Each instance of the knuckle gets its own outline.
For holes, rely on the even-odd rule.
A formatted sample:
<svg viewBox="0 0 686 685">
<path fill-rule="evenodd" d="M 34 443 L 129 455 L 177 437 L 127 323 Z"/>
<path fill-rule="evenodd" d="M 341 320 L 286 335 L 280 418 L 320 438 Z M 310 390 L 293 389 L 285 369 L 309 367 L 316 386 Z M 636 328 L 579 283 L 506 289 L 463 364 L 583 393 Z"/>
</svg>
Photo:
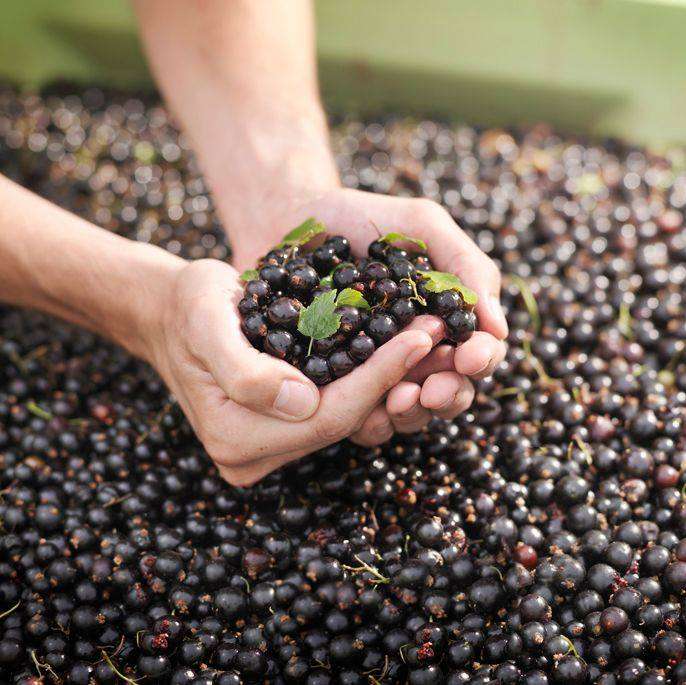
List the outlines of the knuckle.
<svg viewBox="0 0 686 685">
<path fill-rule="evenodd" d="M 315 424 L 314 431 L 318 440 L 328 445 L 343 439 L 349 435 L 351 431 L 350 418 L 340 414 L 330 414 L 323 419 Z"/>
<path fill-rule="evenodd" d="M 262 402 L 271 405 L 269 399 L 275 379 L 273 374 L 269 374 L 262 370 L 258 370 L 254 368 L 248 369 L 244 368 L 236 369 L 229 380 L 228 394 L 230 398 L 238 402 L 244 402 L 249 401 L 256 404 Z"/>
</svg>

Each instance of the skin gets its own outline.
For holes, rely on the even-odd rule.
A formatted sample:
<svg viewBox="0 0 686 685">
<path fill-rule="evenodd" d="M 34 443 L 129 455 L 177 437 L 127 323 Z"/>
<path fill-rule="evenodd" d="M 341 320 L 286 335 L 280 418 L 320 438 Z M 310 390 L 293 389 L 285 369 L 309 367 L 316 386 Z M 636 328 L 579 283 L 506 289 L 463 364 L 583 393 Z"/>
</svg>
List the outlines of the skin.
<svg viewBox="0 0 686 685">
<path fill-rule="evenodd" d="M 469 406 L 475 393 L 470 379 L 488 376 L 504 357 L 507 325 L 499 304 L 500 276 L 496 267 L 456 225 L 441 207 L 427 200 L 388 197 L 341 188 L 329 146 L 326 122 L 318 97 L 311 6 L 304 0 L 141 0 L 135 4 L 143 41 L 160 88 L 196 150 L 233 248 L 233 266 L 210 259 L 189 263 L 153 246 L 134 243 L 93 226 L 0 177 L 0 299 L 13 304 L 40 309 L 107 336 L 155 366 L 178 401 L 223 477 L 234 485 L 250 485 L 287 462 L 346 437 L 371 447 L 389 439 L 393 433 L 421 430 L 433 414 L 451 419 Z M 422 316 L 347 376 L 319 390 L 293 366 L 253 349 L 242 334 L 236 305 L 242 294 L 239 272 L 250 267 L 292 227 L 313 215 L 332 232 L 347 235 L 356 254 L 363 254 L 378 230 L 399 230 L 427 241 L 435 268 L 457 274 L 480 295 L 477 310 L 480 330 L 458 349 L 442 344 L 443 323 L 435 317 Z"/>
</svg>

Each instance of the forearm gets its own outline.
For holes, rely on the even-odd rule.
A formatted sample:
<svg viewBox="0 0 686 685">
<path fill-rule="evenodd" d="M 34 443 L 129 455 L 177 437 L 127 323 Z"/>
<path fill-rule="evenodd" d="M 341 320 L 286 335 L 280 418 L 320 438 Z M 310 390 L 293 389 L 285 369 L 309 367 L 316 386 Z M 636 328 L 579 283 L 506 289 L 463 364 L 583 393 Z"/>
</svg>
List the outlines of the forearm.
<svg viewBox="0 0 686 685">
<path fill-rule="evenodd" d="M 55 206 L 0 176 L 0 300 L 12 304 L 41 310 L 107 336 L 138 356 L 147 357 L 148 340 L 155 326 L 156 302 L 163 293 L 169 278 L 184 262 L 158 248 L 130 241 L 101 229 Z"/>
<path fill-rule="evenodd" d="M 254 237 L 255 217 L 264 216 L 264 225 L 268 227 L 270 207 L 297 206 L 305 198 L 339 185 L 330 149 L 326 120 L 319 101 L 316 76 L 313 19 L 310 4 L 305 0 L 210 0 L 201 3 L 182 0 L 139 0 L 135 4 L 151 66 L 173 111 L 188 132 L 235 246 L 247 235 Z"/>
</svg>

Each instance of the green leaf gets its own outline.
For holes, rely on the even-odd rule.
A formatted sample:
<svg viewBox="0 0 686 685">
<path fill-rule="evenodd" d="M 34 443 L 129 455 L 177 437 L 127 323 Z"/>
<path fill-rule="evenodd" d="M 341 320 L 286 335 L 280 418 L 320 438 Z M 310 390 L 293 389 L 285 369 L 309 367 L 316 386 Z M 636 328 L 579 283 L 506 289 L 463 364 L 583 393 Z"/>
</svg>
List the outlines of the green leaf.
<svg viewBox="0 0 686 685">
<path fill-rule="evenodd" d="M 259 278 L 259 271 L 255 269 L 249 269 L 241 273 L 239 278 L 243 281 L 247 281 L 254 280 Z"/>
<path fill-rule="evenodd" d="M 303 245 L 310 241 L 317 235 L 322 233 L 326 230 L 324 225 L 312 218 L 308 218 L 302 223 L 287 234 L 277 247 L 298 246 Z"/>
<path fill-rule="evenodd" d="M 331 290 L 323 293 L 315 297 L 309 306 L 301 309 L 298 324 L 298 329 L 300 333 L 314 340 L 326 338 L 336 333 L 340 325 L 341 316 L 335 312 L 337 294 L 335 290 Z"/>
<path fill-rule="evenodd" d="M 346 288 L 338 294 L 336 301 L 336 306 L 351 306 L 363 309 L 370 309 L 370 305 L 360 292 L 352 288 Z"/>
<path fill-rule="evenodd" d="M 382 242 L 393 244 L 400 242 L 408 242 L 418 247 L 423 251 L 427 251 L 427 245 L 423 240 L 409 236 L 400 232 L 389 232 L 379 239 Z"/>
<path fill-rule="evenodd" d="M 330 274 L 326 276 L 320 280 L 320 286 L 325 287 L 332 287 L 333 283 L 332 278 L 333 274 L 331 272 Z"/>
<path fill-rule="evenodd" d="M 475 292 L 463 284 L 457 276 L 450 273 L 435 271 L 428 271 L 423 273 L 425 286 L 428 291 L 436 293 L 448 290 L 455 290 L 460 293 L 465 303 L 472 306 L 477 304 L 478 298 Z"/>
</svg>

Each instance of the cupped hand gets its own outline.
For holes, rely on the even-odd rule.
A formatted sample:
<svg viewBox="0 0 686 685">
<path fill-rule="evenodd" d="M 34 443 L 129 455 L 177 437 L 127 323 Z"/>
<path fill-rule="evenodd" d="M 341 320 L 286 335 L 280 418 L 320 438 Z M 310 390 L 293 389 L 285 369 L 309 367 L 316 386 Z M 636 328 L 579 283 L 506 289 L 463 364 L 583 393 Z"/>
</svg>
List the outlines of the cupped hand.
<svg viewBox="0 0 686 685">
<path fill-rule="evenodd" d="M 392 197 L 348 189 L 335 188 L 281 212 L 277 211 L 268 217 L 268 222 L 248 231 L 239 226 L 233 227 L 234 263 L 238 269 L 250 268 L 294 226 L 310 216 L 323 222 L 329 232 L 345 235 L 350 241 L 353 253 L 359 256 L 366 255 L 367 246 L 382 233 L 398 231 L 425 241 L 434 267 L 439 270 L 453 273 L 478 294 L 477 315 L 479 328 L 468 341 L 457 348 L 440 344 L 414 369 L 392 387 L 384 401 L 379 402 L 360 429 L 350 437 L 361 445 L 373 445 L 389 438 L 394 431 L 413 432 L 422 428 L 433 414 L 449 419 L 468 408 L 475 396 L 471 380 L 489 376 L 504 357 L 506 350 L 507 323 L 499 301 L 501 279 L 498 268 L 455 223 L 443 208 L 430 200 Z M 443 338 L 443 325 L 439 318 L 424 316 L 420 324 L 430 331 L 435 343 Z"/>
<path fill-rule="evenodd" d="M 189 264 L 174 273 L 167 298 L 158 314 L 158 331 L 150 343 L 150 358 L 179 402 L 199 438 L 227 481 L 238 486 L 251 485 L 281 465 L 344 438 L 356 435 L 360 441 L 371 444 L 388 439 L 392 431 L 387 414 L 380 416 L 385 396 L 389 412 L 416 404 L 416 383 L 403 380 L 410 372 L 420 378 L 428 372 L 421 365 L 442 333 L 432 317 L 418 317 L 412 326 L 378 349 L 370 359 L 346 376 L 320 390 L 294 366 L 254 349 L 241 332 L 237 304 L 242 295 L 242 285 L 234 268 L 217 260 L 200 260 Z M 401 426 L 411 428 L 417 420 L 416 415 L 398 417 Z"/>
</svg>

